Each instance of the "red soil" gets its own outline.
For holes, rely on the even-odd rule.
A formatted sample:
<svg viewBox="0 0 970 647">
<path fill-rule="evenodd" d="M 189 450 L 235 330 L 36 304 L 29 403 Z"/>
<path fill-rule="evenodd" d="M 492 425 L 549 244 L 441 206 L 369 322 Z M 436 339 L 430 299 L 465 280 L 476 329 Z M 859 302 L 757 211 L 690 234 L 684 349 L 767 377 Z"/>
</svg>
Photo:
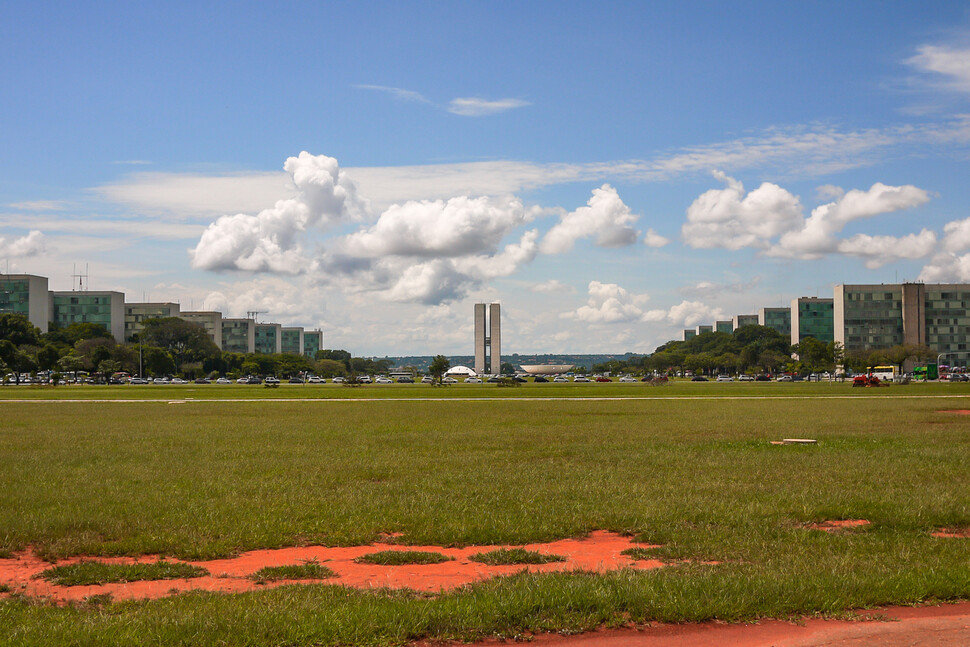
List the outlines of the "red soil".
<svg viewBox="0 0 970 647">
<path fill-rule="evenodd" d="M 966 527 L 964 528 L 942 528 L 930 534 L 934 537 L 943 538 L 970 538 L 970 527 Z"/>
<path fill-rule="evenodd" d="M 956 604 L 918 607 L 890 607 L 863 612 L 859 615 L 867 621 L 824 620 L 815 618 L 801 619 L 796 623 L 777 620 L 769 620 L 745 624 L 729 624 L 713 622 L 695 624 L 651 625 L 629 629 L 598 631 L 571 637 L 552 635 L 537 635 L 532 644 L 538 647 L 828 647 L 964 647 L 970 643 L 970 601 Z"/>
<path fill-rule="evenodd" d="M 337 577 L 316 581 L 360 588 L 406 588 L 426 592 L 449 590 L 474 582 L 525 571 L 542 572 L 579 570 L 601 572 L 627 568 L 646 570 L 663 567 L 659 560 L 634 560 L 619 553 L 631 547 L 649 548 L 654 546 L 632 542 L 631 538 L 604 531 L 597 531 L 582 539 L 568 539 L 542 544 L 524 545 L 528 550 L 565 556 L 567 561 L 536 565 L 489 566 L 469 560 L 473 554 L 513 546 L 476 546 L 457 548 L 387 544 L 332 548 L 316 546 L 251 551 L 232 558 L 188 563 L 207 569 L 211 575 L 197 578 L 132 582 L 84 586 L 59 586 L 34 576 L 51 566 L 30 551 L 0 561 L 0 583 L 9 586 L 12 592 L 60 601 L 81 600 L 89 596 L 108 593 L 116 600 L 157 598 L 192 590 L 231 592 L 249 591 L 309 581 L 278 581 L 259 585 L 247 577 L 264 567 L 300 564 L 306 560 L 316 560 L 336 573 Z M 441 564 L 389 566 L 354 563 L 354 559 L 363 555 L 384 550 L 437 551 L 455 559 Z M 158 556 L 98 558 L 100 562 L 122 564 L 155 562 Z M 91 557 L 60 560 L 57 565 L 71 564 Z"/>
<path fill-rule="evenodd" d="M 867 526 L 871 522 L 863 519 L 850 519 L 846 520 L 828 520 L 820 522 L 808 524 L 808 528 L 815 530 L 819 530 L 827 532 L 833 532 Z"/>
<path fill-rule="evenodd" d="M 936 411 L 939 413 L 950 413 L 960 415 L 970 415 L 970 409 L 961 409 L 957 410 L 942 410 Z"/>
</svg>

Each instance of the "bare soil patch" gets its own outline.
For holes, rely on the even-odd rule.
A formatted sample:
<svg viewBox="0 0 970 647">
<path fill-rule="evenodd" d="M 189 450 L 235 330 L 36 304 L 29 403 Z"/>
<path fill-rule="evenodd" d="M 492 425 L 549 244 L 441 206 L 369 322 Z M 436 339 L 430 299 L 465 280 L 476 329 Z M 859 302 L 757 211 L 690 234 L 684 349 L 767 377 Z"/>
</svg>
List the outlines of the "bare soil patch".
<svg viewBox="0 0 970 647">
<path fill-rule="evenodd" d="M 448 591 L 470 583 L 524 571 L 543 572 L 578 570 L 604 572 L 625 568 L 648 570 L 665 566 L 660 560 L 634 560 L 621 552 L 630 548 L 648 548 L 656 546 L 635 543 L 632 538 L 605 531 L 595 531 L 585 538 L 516 546 L 472 546 L 461 548 L 434 546 L 405 546 L 387 543 L 349 547 L 313 546 L 251 551 L 229 559 L 184 562 L 207 570 L 209 575 L 193 578 L 109 583 L 98 585 L 63 586 L 53 584 L 36 576 L 51 566 L 30 550 L 0 560 L 0 587 L 9 587 L 8 593 L 47 598 L 58 602 L 81 601 L 91 596 L 109 594 L 116 600 L 159 598 L 191 590 L 201 590 L 231 593 L 256 590 L 295 583 L 322 582 L 358 588 L 405 588 L 425 592 Z M 519 549 L 563 556 L 566 560 L 541 564 L 489 565 L 472 561 L 471 557 L 478 553 L 502 549 Z M 309 562 L 320 563 L 335 574 L 331 577 L 315 580 L 294 580 L 254 581 L 253 575 L 265 567 L 278 567 Z M 439 552 L 452 559 L 443 563 L 392 565 L 357 563 L 357 559 L 367 554 L 396 550 Z M 113 564 L 140 564 L 157 562 L 159 556 L 96 558 L 99 562 Z M 89 556 L 58 561 L 59 566 L 95 559 Z"/>
<path fill-rule="evenodd" d="M 964 527 L 962 528 L 942 528 L 931 533 L 932 537 L 945 538 L 970 538 L 970 527 Z"/>
<path fill-rule="evenodd" d="M 970 409 L 948 409 L 946 410 L 938 410 L 937 413 L 947 413 L 959 415 L 970 415 Z"/>
<path fill-rule="evenodd" d="M 827 520 L 808 524 L 806 527 L 813 530 L 817 530 L 827 532 L 836 532 L 854 529 L 870 525 L 870 521 L 863 519 L 846 519 L 842 520 Z"/>
</svg>

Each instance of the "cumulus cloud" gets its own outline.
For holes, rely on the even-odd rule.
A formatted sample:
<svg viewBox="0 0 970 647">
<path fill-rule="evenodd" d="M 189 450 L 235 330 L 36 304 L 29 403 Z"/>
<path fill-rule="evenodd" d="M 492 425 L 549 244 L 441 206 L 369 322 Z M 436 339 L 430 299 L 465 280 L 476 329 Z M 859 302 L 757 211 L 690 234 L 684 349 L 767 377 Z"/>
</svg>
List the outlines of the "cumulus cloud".
<svg viewBox="0 0 970 647">
<path fill-rule="evenodd" d="M 15 258 L 21 258 L 35 256 L 44 252 L 46 247 L 46 243 L 44 235 L 38 230 L 32 230 L 25 236 L 14 238 L 0 237 L 0 256 Z"/>
<path fill-rule="evenodd" d="M 511 230 L 531 220 L 534 212 L 524 209 L 520 201 L 511 199 L 471 198 L 462 196 L 443 201 L 416 201 L 393 206 L 383 213 L 373 227 L 347 236 L 342 243 L 342 251 L 355 256 L 372 258 L 390 255 L 423 256 L 462 256 L 487 250 L 493 250 Z"/>
<path fill-rule="evenodd" d="M 658 248 L 669 244 L 670 240 L 665 237 L 660 235 L 651 228 L 647 230 L 646 234 L 644 236 L 644 244 L 649 247 Z"/>
<path fill-rule="evenodd" d="M 649 300 L 649 296 L 645 294 L 633 294 L 616 284 L 591 281 L 588 287 L 589 298 L 587 304 L 572 312 L 563 313 L 561 317 L 591 323 L 617 323 L 637 321 L 641 319 L 643 314 L 642 306 Z"/>
<path fill-rule="evenodd" d="M 727 293 L 744 293 L 756 287 L 760 282 L 761 278 L 756 276 L 748 282 L 736 281 L 732 283 L 719 283 L 708 281 L 702 281 L 690 286 L 680 287 L 679 292 L 685 296 L 699 298 L 708 298 L 713 297 Z"/>
<path fill-rule="evenodd" d="M 540 246 L 542 252 L 550 254 L 565 253 L 572 249 L 577 240 L 595 237 L 595 244 L 602 247 L 619 247 L 632 244 L 637 240 L 638 233 L 632 226 L 638 218 L 623 202 L 614 188 L 608 184 L 604 184 L 593 192 L 586 205 L 564 215 L 559 222 L 548 231 Z"/>
<path fill-rule="evenodd" d="M 970 249 L 970 218 L 959 221 L 954 221 L 947 223 L 944 227 L 943 249 L 949 252 L 959 252 Z"/>
<path fill-rule="evenodd" d="M 720 308 L 713 308 L 699 301 L 685 301 L 672 307 L 666 313 L 667 320 L 674 324 L 686 327 L 692 327 L 702 323 L 712 323 L 717 320 L 722 320 L 726 318 L 723 312 Z"/>
<path fill-rule="evenodd" d="M 933 257 L 929 263 L 923 268 L 917 280 L 929 283 L 970 283 L 970 254 L 957 255 L 951 252 L 941 252 Z"/>
<path fill-rule="evenodd" d="M 297 157 L 288 158 L 284 166 L 297 190 L 296 197 L 278 200 L 274 206 L 255 215 L 240 214 L 223 216 L 210 225 L 202 235 L 197 245 L 190 253 L 193 268 L 212 270 L 236 269 L 251 271 L 269 271 L 294 274 L 305 271 L 307 265 L 299 239 L 311 226 L 324 229 L 344 220 L 363 217 L 367 204 L 357 196 L 356 187 L 340 169 L 336 159 L 322 155 L 314 156 L 304 151 Z"/>
<path fill-rule="evenodd" d="M 797 227 L 802 221 L 802 208 L 798 198 L 777 185 L 766 182 L 746 195 L 742 183 L 717 170 L 715 177 L 726 184 L 725 189 L 712 189 L 699 196 L 687 209 L 687 221 L 682 228 L 682 236 L 687 244 L 695 248 L 723 248 L 735 250 L 745 247 L 767 248 L 770 239 Z"/>
<path fill-rule="evenodd" d="M 916 259 L 925 257 L 931 254 L 936 246 L 936 234 L 931 231 L 924 229 L 918 234 L 910 234 L 902 237 L 886 236 L 872 236 L 864 234 L 858 234 L 848 239 L 840 241 L 837 248 L 839 253 L 859 257 L 865 259 L 866 268 L 875 269 L 888 263 L 903 259 Z"/>
<path fill-rule="evenodd" d="M 574 293 L 576 290 L 571 286 L 564 284 L 556 279 L 552 279 L 529 286 L 528 290 L 532 292 L 541 293 Z"/>
<path fill-rule="evenodd" d="M 468 98 L 456 98 L 451 100 L 448 107 L 448 111 L 454 114 L 465 116 L 485 116 L 502 112 L 516 108 L 532 105 L 528 102 L 511 98 L 495 100 L 489 100 L 473 97 Z"/>
<path fill-rule="evenodd" d="M 930 200 L 927 192 L 912 185 L 890 186 L 876 182 L 868 191 L 852 190 L 846 193 L 836 201 L 821 205 L 812 210 L 811 216 L 800 223 L 800 227 L 794 228 L 781 236 L 777 244 L 768 251 L 769 255 L 775 256 L 808 259 L 818 258 L 825 254 L 839 252 L 862 256 L 866 239 L 857 237 L 854 241 L 840 241 L 836 236 L 850 222 L 921 205 Z M 925 243 L 928 236 L 924 233 L 917 238 L 899 243 L 901 247 L 918 243 Z M 889 243 L 888 237 L 880 237 L 880 241 L 870 240 L 885 248 Z"/>
</svg>

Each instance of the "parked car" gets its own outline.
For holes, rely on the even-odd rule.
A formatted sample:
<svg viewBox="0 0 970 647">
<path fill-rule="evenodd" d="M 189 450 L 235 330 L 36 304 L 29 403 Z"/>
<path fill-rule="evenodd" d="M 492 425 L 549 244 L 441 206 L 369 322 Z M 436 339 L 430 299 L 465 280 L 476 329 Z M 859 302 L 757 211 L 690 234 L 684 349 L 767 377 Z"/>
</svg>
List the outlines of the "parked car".
<svg viewBox="0 0 970 647">
<path fill-rule="evenodd" d="M 160 385 L 166 385 L 170 384 L 170 380 L 168 378 L 164 377 L 158 377 L 153 379 L 153 384 Z"/>
<path fill-rule="evenodd" d="M 337 377 L 332 378 L 332 383 L 338 384 L 339 383 L 345 383 L 346 379 L 344 377 L 340 376 L 335 376 Z"/>
<path fill-rule="evenodd" d="M 232 380 L 229 379 L 224 377 L 221 377 L 216 380 L 216 384 L 224 385 L 228 384 L 232 384 Z"/>
<path fill-rule="evenodd" d="M 362 376 L 358 376 L 358 382 L 362 383 L 367 384 L 371 383 L 372 381 L 371 377 L 368 375 L 364 375 Z"/>
<path fill-rule="evenodd" d="M 755 377 L 751 375 L 744 374 L 739 376 L 738 381 L 747 382 L 755 381 Z"/>
<path fill-rule="evenodd" d="M 293 376 L 288 379 L 288 383 L 295 384 L 302 384 L 304 383 L 304 379 L 298 376 Z"/>
<path fill-rule="evenodd" d="M 464 383 L 469 384 L 481 384 L 482 380 L 476 377 L 469 377 L 464 380 Z"/>
<path fill-rule="evenodd" d="M 405 376 L 402 376 L 397 379 L 398 384 L 399 383 L 406 384 L 413 384 L 414 382 L 413 378 Z"/>
<path fill-rule="evenodd" d="M 383 376 L 380 376 L 375 379 L 375 383 L 378 384 L 393 384 L 393 380 L 387 377 Z"/>
<path fill-rule="evenodd" d="M 792 382 L 793 380 L 792 376 L 786 375 L 782 375 L 777 378 L 778 383 L 779 382 Z"/>
<path fill-rule="evenodd" d="M 456 384 L 459 382 L 454 378 L 450 377 L 446 377 L 442 379 L 442 383 L 445 384 Z"/>
<path fill-rule="evenodd" d="M 590 381 L 587 377 L 583 376 L 577 376 L 573 378 L 573 382 L 590 382 Z"/>
<path fill-rule="evenodd" d="M 206 378 L 198 378 L 194 380 L 195 385 L 196 384 L 204 385 L 207 384 L 211 384 L 210 380 Z"/>
<path fill-rule="evenodd" d="M 144 378 L 136 377 L 132 377 L 128 382 L 128 384 L 133 385 L 143 385 L 150 384 L 150 380 Z"/>
<path fill-rule="evenodd" d="M 709 381 L 707 377 L 701 376 L 695 376 L 691 378 L 692 383 L 693 382 L 705 382 Z"/>
<path fill-rule="evenodd" d="M 425 384 L 429 384 L 434 382 L 434 378 L 431 376 L 425 376 L 421 378 L 420 382 Z"/>
<path fill-rule="evenodd" d="M 606 382 L 608 383 L 612 381 L 610 378 L 603 376 L 599 376 L 595 378 L 596 383 L 597 382 Z"/>
<path fill-rule="evenodd" d="M 621 376 L 618 381 L 621 383 L 637 383 L 637 379 L 633 377 L 629 376 Z"/>
<path fill-rule="evenodd" d="M 763 382 L 767 382 L 771 380 L 770 376 L 762 374 L 759 375 L 755 377 L 755 381 Z"/>
<path fill-rule="evenodd" d="M 723 374 L 717 376 L 716 381 L 719 382 L 734 382 L 733 378 L 729 375 Z"/>
<path fill-rule="evenodd" d="M 535 383 L 548 383 L 549 379 L 543 376 L 539 375 L 533 379 L 534 384 Z"/>
<path fill-rule="evenodd" d="M 312 375 L 306 378 L 307 383 L 314 384 L 320 384 L 325 383 L 326 379 L 316 376 Z"/>
<path fill-rule="evenodd" d="M 561 375 L 557 376 L 553 379 L 553 382 L 569 382 L 568 378 Z"/>
</svg>

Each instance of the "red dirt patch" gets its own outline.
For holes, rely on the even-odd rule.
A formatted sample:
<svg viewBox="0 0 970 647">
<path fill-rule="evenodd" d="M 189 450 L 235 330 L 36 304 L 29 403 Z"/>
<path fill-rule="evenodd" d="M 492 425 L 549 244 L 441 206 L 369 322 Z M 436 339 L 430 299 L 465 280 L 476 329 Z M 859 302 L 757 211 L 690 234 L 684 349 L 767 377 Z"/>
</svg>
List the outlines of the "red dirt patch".
<svg viewBox="0 0 970 647">
<path fill-rule="evenodd" d="M 598 631 L 571 637 L 548 634 L 536 636 L 532 644 L 539 647 L 851 647 L 878 645 L 882 647 L 963 647 L 970 644 L 970 602 L 936 606 L 914 607 L 888 607 L 860 612 L 860 621 L 825 620 L 814 618 L 801 619 L 796 623 L 779 620 L 766 620 L 755 623 L 729 624 L 714 622 L 690 624 L 655 624 L 627 629 Z"/>
<path fill-rule="evenodd" d="M 942 528 L 931 533 L 931 536 L 941 538 L 970 538 L 970 527 L 965 527 L 963 528 Z"/>
<path fill-rule="evenodd" d="M 653 548 L 657 546 L 635 543 L 631 538 L 605 531 L 596 531 L 583 539 L 566 539 L 549 543 L 520 546 L 476 546 L 453 548 L 434 546 L 407 546 L 380 543 L 366 546 L 328 548 L 316 546 L 251 551 L 229 559 L 186 562 L 207 569 L 212 575 L 197 578 L 131 582 L 84 586 L 57 586 L 35 576 L 50 566 L 30 550 L 0 561 L 0 583 L 9 586 L 12 592 L 59 601 L 81 600 L 89 596 L 109 593 L 116 600 L 157 598 L 192 590 L 243 592 L 308 581 L 281 580 L 259 585 L 247 577 L 264 567 L 297 564 L 313 559 L 335 572 L 337 577 L 313 581 L 359 588 L 406 588 L 426 592 L 446 591 L 474 582 L 525 571 L 542 572 L 581 570 L 603 572 L 625 568 L 648 570 L 663 567 L 659 560 L 634 560 L 620 553 L 630 547 Z M 490 550 L 515 547 L 565 556 L 567 561 L 536 565 L 514 565 L 492 566 L 470 561 L 471 555 Z M 437 564 L 387 566 L 353 562 L 359 556 L 386 550 L 434 551 L 451 557 L 455 560 Z M 159 556 L 97 558 L 100 562 L 120 564 L 155 562 Z M 57 563 L 70 564 L 92 557 L 74 557 Z"/>
<path fill-rule="evenodd" d="M 871 524 L 868 520 L 860 519 L 849 519 L 847 520 L 827 520 L 821 522 L 811 523 L 806 526 L 810 529 L 828 532 L 833 532 L 867 526 Z"/>
<path fill-rule="evenodd" d="M 970 409 L 958 409 L 956 410 L 938 410 L 937 413 L 950 413 L 960 415 L 970 415 Z"/>
</svg>

